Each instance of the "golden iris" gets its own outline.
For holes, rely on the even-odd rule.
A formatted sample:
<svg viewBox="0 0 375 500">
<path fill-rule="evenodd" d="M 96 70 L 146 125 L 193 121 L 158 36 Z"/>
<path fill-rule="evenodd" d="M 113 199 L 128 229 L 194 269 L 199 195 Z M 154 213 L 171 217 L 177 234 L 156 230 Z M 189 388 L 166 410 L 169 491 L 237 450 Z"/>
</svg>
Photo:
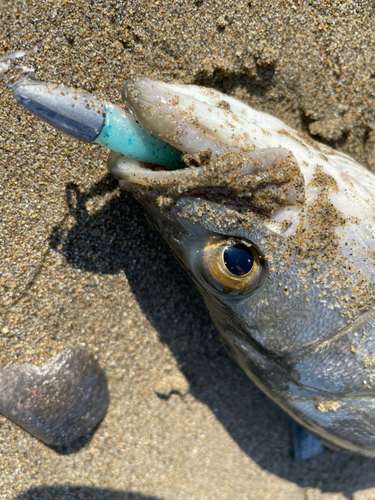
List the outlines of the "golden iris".
<svg viewBox="0 0 375 500">
<path fill-rule="evenodd" d="M 219 291 L 226 294 L 239 295 L 250 291 L 259 286 L 262 280 L 262 266 L 260 262 L 259 254 L 251 244 L 242 240 L 238 240 L 233 238 L 233 239 L 209 242 L 205 247 L 202 253 L 202 257 L 201 276 L 207 284 Z"/>
</svg>

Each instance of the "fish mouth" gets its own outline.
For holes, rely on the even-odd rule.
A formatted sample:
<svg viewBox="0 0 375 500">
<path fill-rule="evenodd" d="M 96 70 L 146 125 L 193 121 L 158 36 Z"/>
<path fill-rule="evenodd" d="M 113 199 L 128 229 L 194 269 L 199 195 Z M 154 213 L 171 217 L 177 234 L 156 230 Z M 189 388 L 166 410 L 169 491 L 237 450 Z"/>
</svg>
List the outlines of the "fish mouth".
<svg viewBox="0 0 375 500">
<path fill-rule="evenodd" d="M 187 167 L 182 169 L 175 170 L 171 170 L 156 164 L 152 164 L 128 158 L 115 152 L 111 152 L 107 161 L 107 168 L 112 175 L 122 181 L 129 184 L 136 186 L 152 187 L 169 184 L 175 181 L 181 181 L 185 180 L 189 173 L 200 173 L 203 167 L 191 168 Z"/>
<path fill-rule="evenodd" d="M 139 197 L 157 198 L 161 196 L 173 201 L 183 197 L 199 197 L 233 206 L 253 208 L 269 214 L 288 206 L 302 206 L 305 199 L 305 182 L 296 159 L 290 151 L 279 146 L 271 148 L 266 140 L 252 141 L 249 134 L 252 124 L 239 115 L 247 108 L 237 101 L 213 90 L 192 86 L 180 86 L 161 83 L 146 79 L 135 79 L 125 83 L 122 94 L 126 109 L 153 134 L 182 152 L 182 160 L 186 167 L 173 170 L 131 159 L 112 152 L 109 156 L 107 164 L 109 171 L 121 181 L 121 186 Z M 243 110 L 236 109 L 241 104 Z"/>
</svg>

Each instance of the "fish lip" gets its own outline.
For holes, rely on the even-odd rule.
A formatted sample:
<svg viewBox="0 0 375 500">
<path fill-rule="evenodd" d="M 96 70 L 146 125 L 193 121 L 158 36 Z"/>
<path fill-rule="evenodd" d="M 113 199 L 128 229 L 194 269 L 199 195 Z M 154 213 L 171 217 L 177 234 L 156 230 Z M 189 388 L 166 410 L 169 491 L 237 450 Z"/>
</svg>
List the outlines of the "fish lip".
<svg viewBox="0 0 375 500">
<path fill-rule="evenodd" d="M 161 170 L 159 165 L 151 165 L 137 160 L 133 160 L 112 151 L 109 155 L 107 161 L 107 168 L 111 174 L 122 182 L 122 186 L 126 188 L 126 185 L 130 185 L 135 189 L 143 187 L 162 187 L 163 184 L 168 184 L 172 181 L 184 180 L 190 174 L 195 174 L 199 175 L 202 171 L 202 167 L 188 167 L 176 170 Z M 154 167 L 155 169 L 147 167 Z"/>
<path fill-rule="evenodd" d="M 107 165 L 109 172 L 120 180 L 120 186 L 141 198 L 154 198 L 158 203 L 163 199 L 168 205 L 175 203 L 178 198 L 195 196 L 230 206 L 259 210 L 268 216 L 288 207 L 301 208 L 305 200 L 305 183 L 294 155 L 288 150 L 279 147 L 273 148 L 258 149 L 251 151 L 235 151 L 230 148 L 220 154 L 212 154 L 211 149 L 204 149 L 200 153 L 184 156 L 187 168 L 174 170 L 154 170 L 149 164 L 127 158 L 117 153 L 111 153 L 108 158 Z"/>
</svg>

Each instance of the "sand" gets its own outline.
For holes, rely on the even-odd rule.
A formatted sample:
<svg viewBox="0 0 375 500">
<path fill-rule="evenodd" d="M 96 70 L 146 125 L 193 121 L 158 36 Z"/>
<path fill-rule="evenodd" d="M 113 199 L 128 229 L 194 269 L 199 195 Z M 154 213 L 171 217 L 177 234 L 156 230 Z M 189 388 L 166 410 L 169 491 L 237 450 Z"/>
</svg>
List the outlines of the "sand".
<svg viewBox="0 0 375 500">
<path fill-rule="evenodd" d="M 120 191 L 105 169 L 106 151 L 98 146 L 81 144 L 51 129 L 17 106 L 8 88 L 0 82 L 1 123 L 0 136 L 0 250 L 1 321 L 0 366 L 24 362 L 43 363 L 69 345 L 83 346 L 94 353 L 107 374 L 111 400 L 107 415 L 96 432 L 68 448 L 51 450 L 5 418 L 0 417 L 0 498 L 5 500 L 48 499 L 187 499 L 286 499 L 290 500 L 335 499 L 367 500 L 375 497 L 375 460 L 331 450 L 308 462 L 295 463 L 290 456 L 289 418 L 257 390 L 225 353 L 197 291 L 159 236 L 149 228 L 139 205 Z M 119 104 L 123 80 L 142 75 L 170 82 L 193 83 L 214 87 L 285 120 L 288 124 L 350 154 L 369 167 L 375 169 L 375 3 L 368 1 L 227 1 L 221 0 L 105 1 L 4 1 L 0 2 L 0 57 L 13 51 L 38 47 L 38 52 L 25 57 L 23 63 L 34 66 L 39 79 L 79 87 Z"/>
</svg>

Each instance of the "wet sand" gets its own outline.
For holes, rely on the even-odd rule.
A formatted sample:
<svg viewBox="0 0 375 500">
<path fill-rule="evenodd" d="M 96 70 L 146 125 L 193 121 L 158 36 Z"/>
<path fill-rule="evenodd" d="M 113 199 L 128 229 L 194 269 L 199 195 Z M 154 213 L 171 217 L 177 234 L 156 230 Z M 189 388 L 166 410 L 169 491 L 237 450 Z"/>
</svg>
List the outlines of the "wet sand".
<svg viewBox="0 0 375 500">
<path fill-rule="evenodd" d="M 96 432 L 68 448 L 50 449 L 1 416 L 0 421 L 0 498 L 5 500 L 48 499 L 164 499 L 292 499 L 367 500 L 375 497 L 375 460 L 330 450 L 309 462 L 294 463 L 290 456 L 288 417 L 256 389 L 224 352 L 199 295 L 160 237 L 149 228 L 140 208 L 106 173 L 106 151 L 98 146 L 81 144 L 58 133 L 17 106 L 9 90 L 0 82 L 1 121 L 0 140 L 0 248 L 1 366 L 24 362 L 43 363 L 69 345 L 84 346 L 96 355 L 107 375 L 111 400 L 107 415 Z M 354 156 L 360 162 L 375 170 L 375 7 L 373 2 L 171 1 L 90 2 L 65 0 L 60 2 L 0 1 L 0 55 L 37 46 L 38 53 L 26 57 L 24 63 L 36 66 L 38 79 L 80 87 L 119 104 L 121 85 L 126 78 L 143 75 L 170 82 L 191 83 L 216 87 L 284 120 L 288 124 Z"/>
</svg>

